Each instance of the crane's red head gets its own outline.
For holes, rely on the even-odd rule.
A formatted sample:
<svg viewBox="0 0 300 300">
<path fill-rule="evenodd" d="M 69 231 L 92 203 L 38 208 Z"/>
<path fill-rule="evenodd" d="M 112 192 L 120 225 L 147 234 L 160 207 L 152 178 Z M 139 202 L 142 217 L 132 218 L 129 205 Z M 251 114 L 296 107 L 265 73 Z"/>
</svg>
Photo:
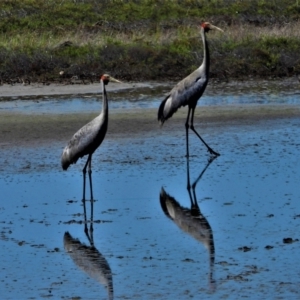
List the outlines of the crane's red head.
<svg viewBox="0 0 300 300">
<path fill-rule="evenodd" d="M 208 32 L 210 30 L 218 30 L 222 32 L 224 31 L 218 27 L 213 25 L 208 22 L 202 22 L 200 26 L 204 29 L 204 32 Z"/>
<path fill-rule="evenodd" d="M 104 85 L 107 85 L 108 84 L 110 80 L 110 76 L 107 74 L 103 74 L 102 76 L 101 74 L 100 81 L 103 81 Z"/>
<path fill-rule="evenodd" d="M 120 81 L 114 78 L 107 74 L 104 74 L 100 76 L 100 81 L 103 81 L 104 85 L 107 85 L 110 81 L 118 83 L 122 83 Z"/>
</svg>

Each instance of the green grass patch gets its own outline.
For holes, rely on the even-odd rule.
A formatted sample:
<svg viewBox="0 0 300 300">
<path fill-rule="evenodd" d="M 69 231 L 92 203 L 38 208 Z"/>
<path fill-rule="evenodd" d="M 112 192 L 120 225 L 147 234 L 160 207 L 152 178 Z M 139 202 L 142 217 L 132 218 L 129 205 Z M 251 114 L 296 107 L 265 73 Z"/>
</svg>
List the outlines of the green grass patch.
<svg viewBox="0 0 300 300">
<path fill-rule="evenodd" d="M 0 8 L 0 79 L 4 80 L 10 76 L 31 76 L 33 80 L 41 77 L 56 78 L 60 70 L 64 70 L 67 78 L 82 74 L 93 76 L 102 72 L 112 73 L 120 78 L 136 80 L 160 79 L 180 79 L 192 71 L 201 64 L 203 48 L 198 25 L 202 21 L 210 21 L 225 30 L 225 34 L 210 32 L 208 38 L 211 51 L 211 69 L 212 77 L 220 77 L 229 76 L 234 77 L 249 76 L 290 76 L 300 74 L 300 39 L 299 4 L 297 0 L 273 1 L 257 0 L 214 0 L 208 1 L 200 0 L 170 1 L 140 0 L 136 1 L 110 0 L 97 1 L 93 0 L 2 0 Z"/>
</svg>

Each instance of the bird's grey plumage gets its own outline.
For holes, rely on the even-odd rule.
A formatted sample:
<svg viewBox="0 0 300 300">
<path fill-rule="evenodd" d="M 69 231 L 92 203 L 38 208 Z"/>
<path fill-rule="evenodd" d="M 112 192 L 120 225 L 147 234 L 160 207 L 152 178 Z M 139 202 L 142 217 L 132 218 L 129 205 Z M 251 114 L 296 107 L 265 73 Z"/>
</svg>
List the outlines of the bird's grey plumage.
<svg viewBox="0 0 300 300">
<path fill-rule="evenodd" d="M 93 245 L 87 246 L 79 241 L 78 239 L 73 238 L 69 232 L 64 233 L 64 247 L 66 251 L 70 256 L 76 265 L 82 270 L 87 273 L 90 277 L 94 279 L 106 287 L 108 294 L 108 299 L 113 299 L 113 285 L 112 272 L 110 266 L 105 258 Z"/>
<path fill-rule="evenodd" d="M 67 170 L 70 164 L 75 164 L 79 158 L 89 154 L 93 154 L 96 149 L 100 146 L 106 134 L 108 125 L 108 112 L 107 93 L 106 93 L 104 81 L 101 80 L 103 93 L 103 104 L 101 113 L 95 118 L 76 132 L 62 152 L 61 162 L 63 170 Z"/>
<path fill-rule="evenodd" d="M 158 115 L 158 119 L 162 124 L 174 114 L 180 107 L 188 105 L 196 106 L 198 100 L 202 95 L 207 85 L 208 81 L 208 75 L 203 72 L 204 69 L 202 65 L 200 68 L 196 70 L 188 76 L 174 86 L 170 93 L 164 99 L 159 108 Z"/>
<path fill-rule="evenodd" d="M 214 155 L 220 155 L 212 150 L 195 130 L 193 125 L 193 121 L 195 108 L 199 99 L 203 94 L 206 88 L 208 82 L 209 76 L 210 59 L 209 52 L 208 44 L 206 38 L 205 33 L 212 29 L 216 29 L 221 31 L 223 30 L 207 22 L 203 22 L 201 26 L 200 32 L 203 43 L 203 61 L 200 67 L 193 72 L 182 80 L 176 85 L 174 87 L 161 103 L 159 108 L 157 117 L 161 125 L 175 113 L 180 107 L 188 105 L 189 108 L 186 123 L 187 157 L 188 155 L 188 130 L 189 126 L 192 129 L 205 145 L 210 153 Z M 189 124 L 190 114 L 191 116 L 191 127 Z"/>
<path fill-rule="evenodd" d="M 92 160 L 92 156 L 94 152 L 101 144 L 105 137 L 107 131 L 108 123 L 108 102 L 107 95 L 105 87 L 109 81 L 120 82 L 114 78 L 106 74 L 105 74 L 100 77 L 100 81 L 102 85 L 103 101 L 102 110 L 100 114 L 95 118 L 76 132 L 71 139 L 67 145 L 64 149 L 61 158 L 61 163 L 63 170 L 67 170 L 70 165 L 76 163 L 78 159 L 88 154 L 88 158 L 82 171 L 83 173 L 83 201 L 85 201 L 86 173 L 87 166 L 88 168 L 88 172 L 90 185 L 91 201 L 93 204 L 92 177 L 92 169 L 91 164 Z"/>
<path fill-rule="evenodd" d="M 87 162 L 91 167 L 91 157 L 94 152 L 101 144 L 105 137 L 107 131 L 108 123 L 108 104 L 107 93 L 105 87 L 108 83 L 110 81 L 116 82 L 120 83 L 121 82 L 112 77 L 106 74 L 101 76 L 100 80 L 102 87 L 103 100 L 102 103 L 102 110 L 99 115 L 87 124 L 85 125 L 75 133 L 67 145 L 64 149 L 61 158 L 61 162 L 63 170 L 67 170 L 70 165 L 76 163 L 78 159 L 86 155 L 90 155 Z"/>
</svg>

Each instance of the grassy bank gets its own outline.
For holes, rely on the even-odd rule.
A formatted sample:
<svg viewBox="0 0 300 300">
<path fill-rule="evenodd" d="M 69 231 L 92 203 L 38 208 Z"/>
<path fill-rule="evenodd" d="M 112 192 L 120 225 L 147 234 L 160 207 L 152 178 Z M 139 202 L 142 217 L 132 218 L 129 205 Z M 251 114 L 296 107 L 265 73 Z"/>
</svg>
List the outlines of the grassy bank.
<svg viewBox="0 0 300 300">
<path fill-rule="evenodd" d="M 203 20 L 208 21 L 224 29 L 225 33 L 208 33 L 211 50 L 211 76 L 221 80 L 246 78 L 250 76 L 259 77 L 280 77 L 300 75 L 300 3 L 296 0 L 274 1 L 254 0 L 234 1 L 226 0 L 202 1 L 204 0 L 166 1 L 143 0 L 137 1 L 113 0 L 109 1 L 81 0 L 14 0 L 2 0 L 0 7 L 0 74 L 2 82 L 12 82 L 26 77 L 33 81 L 68 81 L 74 76 L 78 76 L 78 80 L 93 81 L 103 72 L 107 72 L 119 78 L 129 80 L 151 80 L 180 79 L 189 73 L 202 62 L 202 43 L 200 39 L 198 23 Z M 63 75 L 59 75 L 59 71 L 64 71 Z"/>
</svg>

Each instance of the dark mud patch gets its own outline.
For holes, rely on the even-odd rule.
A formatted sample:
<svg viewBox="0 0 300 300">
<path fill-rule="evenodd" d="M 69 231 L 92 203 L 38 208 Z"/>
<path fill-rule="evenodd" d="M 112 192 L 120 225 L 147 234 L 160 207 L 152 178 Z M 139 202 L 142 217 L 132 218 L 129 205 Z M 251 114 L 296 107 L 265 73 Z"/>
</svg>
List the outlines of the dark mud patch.
<svg viewBox="0 0 300 300">
<path fill-rule="evenodd" d="M 54 115 L 50 114 L 36 115 L 27 115 L 18 113 L 0 112 L 0 147 L 3 149 L 13 146 L 39 146 L 51 143 L 66 143 L 76 131 L 98 114 L 92 113 L 83 113 Z M 284 119 L 297 118 L 300 116 L 300 107 L 295 105 L 272 105 L 249 106 L 206 107 L 197 108 L 195 115 L 195 124 L 200 132 L 205 133 L 205 128 L 215 128 L 236 125 L 234 126 L 256 124 L 270 120 L 286 118 Z M 157 110 L 153 109 L 141 109 L 139 110 L 131 110 L 127 112 L 115 111 L 110 114 L 110 118 L 108 131 L 106 139 L 122 138 L 125 139 L 139 135 L 156 136 L 182 128 L 183 133 L 187 110 L 182 108 L 169 120 L 160 128 L 156 119 Z M 30 168 L 30 162 L 22 168 Z"/>
</svg>

